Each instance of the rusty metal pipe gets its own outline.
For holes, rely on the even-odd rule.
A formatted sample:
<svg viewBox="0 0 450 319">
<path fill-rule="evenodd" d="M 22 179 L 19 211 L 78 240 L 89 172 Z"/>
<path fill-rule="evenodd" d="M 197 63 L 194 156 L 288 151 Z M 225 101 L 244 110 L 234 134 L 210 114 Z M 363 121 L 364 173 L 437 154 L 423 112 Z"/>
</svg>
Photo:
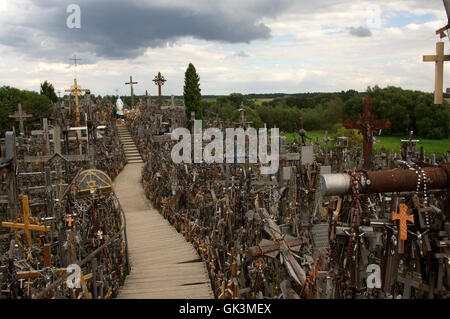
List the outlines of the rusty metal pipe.
<svg viewBox="0 0 450 319">
<path fill-rule="evenodd" d="M 400 169 L 394 169 L 382 171 L 369 171 L 366 176 L 362 171 L 357 173 L 358 179 L 363 182 L 362 193 L 368 194 L 377 193 L 404 192 L 416 191 L 418 179 L 416 172 L 412 170 Z M 326 174 L 321 177 L 321 187 L 322 195 L 326 196 L 350 194 L 351 190 L 351 179 L 348 174 Z M 423 169 L 427 178 L 427 190 L 447 189 L 450 187 L 449 170 L 443 167 L 428 167 Z M 423 183 L 421 180 L 419 192 L 423 190 Z M 344 177 L 346 175 L 349 177 Z"/>
</svg>

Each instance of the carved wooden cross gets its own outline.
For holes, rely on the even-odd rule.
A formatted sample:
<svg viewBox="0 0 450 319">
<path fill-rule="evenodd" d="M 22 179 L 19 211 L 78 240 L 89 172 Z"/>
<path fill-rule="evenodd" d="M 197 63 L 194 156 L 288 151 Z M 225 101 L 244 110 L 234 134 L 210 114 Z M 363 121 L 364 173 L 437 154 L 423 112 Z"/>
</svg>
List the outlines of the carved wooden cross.
<svg viewBox="0 0 450 319">
<path fill-rule="evenodd" d="M 436 42 L 436 55 L 427 55 L 423 56 L 423 62 L 435 62 L 435 95 L 434 104 L 443 104 L 443 85 L 444 61 L 450 61 L 450 55 L 444 55 L 444 42 Z"/>
<path fill-rule="evenodd" d="M 404 287 L 402 297 L 402 299 L 410 299 L 411 295 L 411 289 L 412 287 L 417 288 L 419 288 L 422 282 L 412 277 L 411 274 L 406 274 L 408 275 L 404 276 L 399 275 L 397 279 L 399 282 L 403 283 Z"/>
<path fill-rule="evenodd" d="M 75 77 L 74 81 L 74 85 L 69 89 L 66 89 L 65 92 L 69 92 L 75 97 L 76 113 L 76 120 L 78 126 L 80 122 L 80 120 L 79 104 L 79 100 L 78 97 L 84 92 L 89 91 L 85 89 L 83 89 L 77 84 L 77 80 Z"/>
<path fill-rule="evenodd" d="M 24 127 L 23 123 L 27 118 L 31 118 L 33 116 L 22 111 L 22 106 L 19 102 L 18 106 L 18 110 L 12 115 L 7 116 L 10 118 L 13 118 L 20 123 L 19 124 L 20 135 L 24 135 Z"/>
<path fill-rule="evenodd" d="M 134 91 L 133 84 L 138 84 L 138 82 L 133 82 L 132 77 L 131 75 L 130 78 L 130 82 L 127 82 L 124 84 L 129 85 L 130 85 L 131 93 L 131 107 L 135 106 L 134 105 Z"/>
<path fill-rule="evenodd" d="M 50 134 L 54 135 L 55 130 L 54 129 L 50 130 L 48 128 L 48 122 L 47 118 L 43 118 L 42 120 L 43 120 L 42 130 L 32 130 L 31 133 L 33 135 L 43 135 L 44 141 L 43 153 L 44 155 L 48 155 L 50 152 L 50 141 L 49 136 Z"/>
<path fill-rule="evenodd" d="M 159 103 L 159 107 L 161 110 L 162 102 L 162 94 L 161 89 L 162 85 L 164 85 L 167 80 L 162 76 L 160 72 L 158 72 L 158 75 L 154 78 L 153 82 L 155 82 L 155 85 L 158 85 Z"/>
<path fill-rule="evenodd" d="M 235 122 L 234 124 L 238 125 L 243 128 L 245 129 L 247 125 L 254 123 L 250 121 L 246 121 L 245 116 L 245 111 L 243 103 L 241 103 L 239 111 L 240 113 L 240 122 Z"/>
<path fill-rule="evenodd" d="M 363 145 L 364 169 L 372 169 L 373 161 L 373 132 L 377 130 L 383 129 L 387 129 L 391 126 L 391 122 L 386 119 L 375 120 L 375 116 L 372 112 L 372 103 L 369 98 L 365 98 L 363 102 L 363 107 L 364 111 L 363 115 L 358 115 L 360 119 L 349 119 L 345 120 L 344 125 L 345 129 L 358 129 L 363 136 Z"/>
<path fill-rule="evenodd" d="M 407 223 L 408 221 L 414 224 L 414 215 L 407 215 L 408 206 L 404 204 L 399 204 L 399 214 L 394 211 L 392 213 L 392 221 L 399 220 L 399 239 L 405 241 L 407 240 Z"/>
<path fill-rule="evenodd" d="M 22 198 L 23 219 L 23 223 L 9 222 L 2 222 L 2 227 L 12 228 L 17 229 L 24 229 L 28 245 L 31 246 L 31 231 L 40 231 L 49 232 L 52 228 L 49 226 L 36 225 L 30 223 L 30 213 L 28 200 L 28 196 L 24 195 Z"/>
</svg>

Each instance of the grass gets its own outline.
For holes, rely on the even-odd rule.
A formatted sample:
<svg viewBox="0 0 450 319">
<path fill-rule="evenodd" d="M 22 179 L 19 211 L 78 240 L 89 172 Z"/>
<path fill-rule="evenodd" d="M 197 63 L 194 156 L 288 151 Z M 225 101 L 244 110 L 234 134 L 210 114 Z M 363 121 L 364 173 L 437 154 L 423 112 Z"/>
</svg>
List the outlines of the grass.
<svg viewBox="0 0 450 319">
<path fill-rule="evenodd" d="M 417 148 L 419 152 L 421 146 L 425 147 L 424 148 L 425 155 L 428 156 L 434 152 L 438 158 L 447 153 L 447 150 L 450 150 L 450 143 L 448 139 L 443 139 L 437 140 L 414 138 L 420 140 Z M 375 151 L 380 150 L 383 146 L 389 152 L 392 148 L 396 153 L 400 153 L 401 149 L 401 141 L 405 137 L 391 136 L 376 136 L 377 142 L 374 146 Z M 320 141 L 323 141 L 324 131 L 308 131 L 307 135 L 313 139 L 313 142 L 317 136 Z M 286 133 L 287 140 L 290 141 L 296 136 L 298 137 L 298 133 Z M 328 144 L 329 148 L 333 148 L 335 141 L 329 141 Z"/>
</svg>

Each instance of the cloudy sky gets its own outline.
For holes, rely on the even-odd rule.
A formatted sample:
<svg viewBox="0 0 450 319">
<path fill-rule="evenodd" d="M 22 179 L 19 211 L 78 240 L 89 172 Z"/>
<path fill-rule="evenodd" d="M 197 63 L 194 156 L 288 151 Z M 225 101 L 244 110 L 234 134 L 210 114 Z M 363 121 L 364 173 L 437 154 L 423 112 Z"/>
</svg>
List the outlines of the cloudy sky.
<svg viewBox="0 0 450 319">
<path fill-rule="evenodd" d="M 434 64 L 422 62 L 422 55 L 435 53 L 435 44 L 440 38 L 433 32 L 447 23 L 442 0 L 376 0 L 372 1 L 328 0 L 74 0 L 0 0 L 0 84 L 38 91 L 40 82 L 48 80 L 59 90 L 63 91 L 72 84 L 75 73 L 71 58 L 76 54 L 81 60 L 77 71 L 80 85 L 96 94 L 129 94 L 129 87 L 124 84 L 131 74 L 139 84 L 135 86 L 135 94 L 143 94 L 147 89 L 151 95 L 157 95 L 157 89 L 152 80 L 159 70 L 168 80 L 162 94 L 182 95 L 184 74 L 189 62 L 194 64 L 200 76 L 202 94 L 263 93 L 329 92 L 351 89 L 362 90 L 377 84 L 382 87 L 392 85 L 432 92 L 434 85 Z M 70 4 L 78 5 L 81 12 L 80 28 L 68 28 L 67 20 L 74 24 L 72 11 L 67 9 Z M 450 52 L 449 39 L 445 37 L 446 52 Z M 446 80 L 450 74 L 450 65 L 446 72 Z M 450 81 L 445 81 L 444 86 L 450 88 Z"/>
</svg>

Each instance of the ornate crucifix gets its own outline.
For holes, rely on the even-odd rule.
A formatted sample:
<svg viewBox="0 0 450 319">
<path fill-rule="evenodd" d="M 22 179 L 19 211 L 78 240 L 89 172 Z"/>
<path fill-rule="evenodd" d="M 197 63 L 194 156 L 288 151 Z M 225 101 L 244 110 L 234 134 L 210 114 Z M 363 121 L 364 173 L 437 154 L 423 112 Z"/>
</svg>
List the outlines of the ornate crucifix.
<svg viewBox="0 0 450 319">
<path fill-rule="evenodd" d="M 75 97 L 76 113 L 76 120 L 78 127 L 80 123 L 80 117 L 79 104 L 79 100 L 78 98 L 82 93 L 87 91 L 86 89 L 82 89 L 77 83 L 77 79 L 75 77 L 74 81 L 74 85 L 69 89 L 66 89 L 65 92 L 69 92 Z"/>
<path fill-rule="evenodd" d="M 124 84 L 129 85 L 130 85 L 131 93 L 131 107 L 134 107 L 134 91 L 133 84 L 138 84 L 138 82 L 133 82 L 132 77 L 131 75 L 130 77 L 130 82 L 127 82 Z"/>
<path fill-rule="evenodd" d="M 254 122 L 249 121 L 246 121 L 245 116 L 245 111 L 244 107 L 243 102 L 241 102 L 239 111 L 240 113 L 240 122 L 234 122 L 233 124 L 239 125 L 239 127 L 241 127 L 245 129 L 247 127 Z"/>
<path fill-rule="evenodd" d="M 349 119 L 345 120 L 344 125 L 345 129 L 358 129 L 363 136 L 363 152 L 364 162 L 363 169 L 372 169 L 373 161 L 373 133 L 377 130 L 383 129 L 387 129 L 391 126 L 391 122 L 386 119 L 375 120 L 375 116 L 372 112 L 372 103 L 369 98 L 365 98 L 363 102 L 363 106 L 364 112 L 362 116 L 358 115 L 360 119 Z"/>
<path fill-rule="evenodd" d="M 18 104 L 18 111 L 17 111 L 12 115 L 7 116 L 10 118 L 13 118 L 20 123 L 19 124 L 20 135 L 24 135 L 24 127 L 23 123 L 27 118 L 31 118 L 33 116 L 22 111 L 22 105 L 20 104 Z"/>
<path fill-rule="evenodd" d="M 450 55 L 444 55 L 444 42 L 436 42 L 436 55 L 427 55 L 423 56 L 423 62 L 435 62 L 435 95 L 434 104 L 443 104 L 443 85 L 444 61 L 450 61 Z"/>
<path fill-rule="evenodd" d="M 158 72 L 158 75 L 154 78 L 153 82 L 155 82 L 155 85 L 158 85 L 159 103 L 159 109 L 161 109 L 162 105 L 162 96 L 161 89 L 162 85 L 164 85 L 167 80 L 162 76 L 160 72 Z"/>
</svg>

